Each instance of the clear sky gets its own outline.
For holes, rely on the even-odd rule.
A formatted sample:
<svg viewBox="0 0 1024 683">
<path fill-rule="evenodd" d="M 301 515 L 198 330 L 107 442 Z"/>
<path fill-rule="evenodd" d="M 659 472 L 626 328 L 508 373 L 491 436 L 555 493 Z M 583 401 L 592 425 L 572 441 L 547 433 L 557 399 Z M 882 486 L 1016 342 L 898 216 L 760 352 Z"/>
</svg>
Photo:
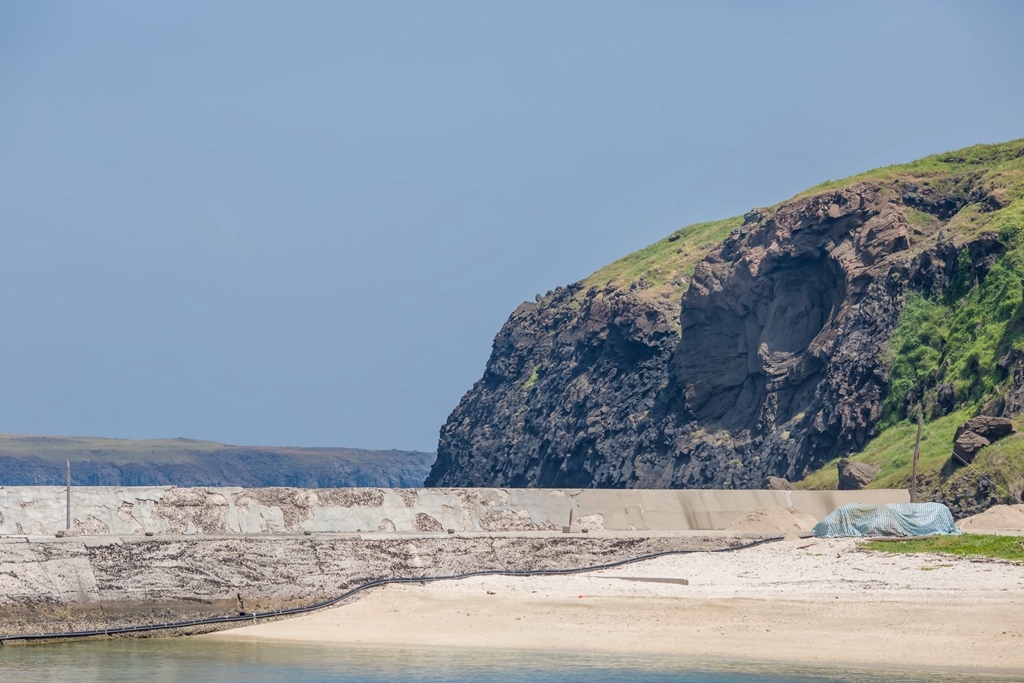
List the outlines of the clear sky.
<svg viewBox="0 0 1024 683">
<path fill-rule="evenodd" d="M 0 432 L 133 437 L 185 436 L 248 444 L 435 449 L 438 427 L 483 370 L 493 335 L 518 303 L 576 279 L 689 223 L 725 217 L 786 198 L 824 180 L 971 144 L 1024 137 L 1024 3 L 1012 2 L 506 2 L 50 2 L 6 0 L 0 11 Z"/>
</svg>

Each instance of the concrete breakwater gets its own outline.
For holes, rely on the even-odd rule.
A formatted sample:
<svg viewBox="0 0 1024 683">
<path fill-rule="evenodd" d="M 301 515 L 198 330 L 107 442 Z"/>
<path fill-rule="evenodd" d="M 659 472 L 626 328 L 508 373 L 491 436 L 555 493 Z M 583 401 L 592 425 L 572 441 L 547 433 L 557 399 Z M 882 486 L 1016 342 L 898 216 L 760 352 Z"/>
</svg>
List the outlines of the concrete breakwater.
<svg viewBox="0 0 1024 683">
<path fill-rule="evenodd" d="M 77 487 L 71 492 L 72 529 L 76 534 L 94 536 L 244 534 L 356 533 L 375 532 L 394 533 L 544 531 L 558 531 L 569 525 L 590 531 L 679 531 L 724 529 L 759 506 L 796 507 L 819 519 L 843 504 L 909 502 L 906 490 L 834 491 L 716 490 L 483 489 L 390 489 L 374 488 L 318 489 L 271 488 Z M 65 528 L 65 490 L 61 487 L 0 487 L 0 535 L 52 535 Z"/>
</svg>

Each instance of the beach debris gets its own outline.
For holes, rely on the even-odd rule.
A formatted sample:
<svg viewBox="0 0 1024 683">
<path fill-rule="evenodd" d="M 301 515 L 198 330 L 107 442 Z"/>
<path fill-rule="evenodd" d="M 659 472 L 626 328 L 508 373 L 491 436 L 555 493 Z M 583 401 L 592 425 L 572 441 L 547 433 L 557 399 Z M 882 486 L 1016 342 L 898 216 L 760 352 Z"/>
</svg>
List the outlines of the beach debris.
<svg viewBox="0 0 1024 683">
<path fill-rule="evenodd" d="M 619 580 L 635 582 L 661 583 L 688 586 L 690 580 L 682 578 L 648 577 L 626 576 L 617 576 L 605 577 L 597 577 L 598 578 L 609 580 Z"/>
</svg>

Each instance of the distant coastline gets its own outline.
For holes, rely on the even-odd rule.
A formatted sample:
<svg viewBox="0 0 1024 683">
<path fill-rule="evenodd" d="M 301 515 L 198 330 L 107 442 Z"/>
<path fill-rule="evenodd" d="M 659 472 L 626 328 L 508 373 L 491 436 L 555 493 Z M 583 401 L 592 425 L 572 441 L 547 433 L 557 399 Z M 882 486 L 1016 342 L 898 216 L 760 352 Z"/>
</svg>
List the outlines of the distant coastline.
<svg viewBox="0 0 1024 683">
<path fill-rule="evenodd" d="M 0 434 L 0 486 L 31 486 L 64 485 L 66 478 L 66 458 L 72 459 L 72 484 L 80 486 L 228 486 L 261 487 L 276 486 L 337 488 L 342 487 L 416 487 L 421 486 L 436 456 L 432 453 L 416 451 L 228 445 L 216 442 L 181 438 L 148 440 Z"/>
</svg>

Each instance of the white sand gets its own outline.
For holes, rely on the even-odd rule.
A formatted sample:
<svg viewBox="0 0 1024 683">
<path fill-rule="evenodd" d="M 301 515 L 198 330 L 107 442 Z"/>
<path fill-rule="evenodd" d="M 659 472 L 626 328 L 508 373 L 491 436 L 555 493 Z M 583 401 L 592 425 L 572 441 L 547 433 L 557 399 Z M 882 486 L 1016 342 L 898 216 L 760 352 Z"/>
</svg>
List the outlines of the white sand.
<svg viewBox="0 0 1024 683">
<path fill-rule="evenodd" d="M 732 553 L 705 553 L 661 558 L 617 569 L 572 576 L 523 578 L 493 577 L 381 588 L 343 606 L 302 617 L 223 632 L 207 637 L 305 641 L 358 645 L 467 647 L 643 653 L 821 663 L 1013 670 L 1024 672 L 1024 565 L 920 555 L 897 555 L 856 550 L 856 542 L 844 539 L 776 543 Z M 632 580 L 638 578 L 687 579 L 689 584 Z"/>
<path fill-rule="evenodd" d="M 754 509 L 746 515 L 729 526 L 729 530 L 745 530 L 756 531 L 767 534 L 792 532 L 801 533 L 811 531 L 818 521 L 815 517 L 804 511 L 791 507 L 766 506 Z"/>
<path fill-rule="evenodd" d="M 1016 505 L 995 505 L 979 514 L 961 520 L 955 525 L 966 533 L 1004 533 L 1024 536 L 1024 504 Z"/>
</svg>

